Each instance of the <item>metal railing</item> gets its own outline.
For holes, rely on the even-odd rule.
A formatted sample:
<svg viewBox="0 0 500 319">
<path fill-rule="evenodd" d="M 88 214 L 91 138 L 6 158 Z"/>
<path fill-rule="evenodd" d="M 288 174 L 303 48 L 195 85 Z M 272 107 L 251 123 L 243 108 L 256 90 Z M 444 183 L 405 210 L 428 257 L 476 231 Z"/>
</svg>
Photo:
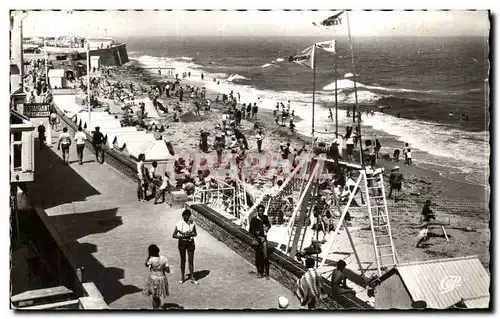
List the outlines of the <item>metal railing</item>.
<svg viewBox="0 0 500 319">
<path fill-rule="evenodd" d="M 223 181 L 217 180 L 216 179 L 215 183 L 208 184 L 201 187 L 197 187 L 192 197 L 192 202 L 200 202 L 208 206 L 216 211 L 229 214 L 235 217 L 235 218 L 239 218 L 239 208 L 237 204 L 236 197 L 236 188 Z"/>
</svg>

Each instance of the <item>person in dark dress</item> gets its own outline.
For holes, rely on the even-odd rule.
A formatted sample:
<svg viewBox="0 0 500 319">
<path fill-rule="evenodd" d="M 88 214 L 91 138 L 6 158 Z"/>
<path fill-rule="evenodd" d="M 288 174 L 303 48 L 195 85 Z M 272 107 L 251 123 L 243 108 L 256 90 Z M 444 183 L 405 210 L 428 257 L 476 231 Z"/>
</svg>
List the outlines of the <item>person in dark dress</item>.
<svg viewBox="0 0 500 319">
<path fill-rule="evenodd" d="M 392 170 L 389 178 L 390 190 L 388 196 L 390 198 L 392 198 L 392 193 L 393 191 L 397 191 L 398 196 L 396 197 L 399 197 L 399 193 L 401 189 L 403 177 L 403 175 L 399 170 L 399 166 L 395 166 Z"/>
<path fill-rule="evenodd" d="M 255 261 L 257 270 L 257 274 L 261 279 L 264 275 L 269 281 L 269 262 L 268 249 L 267 234 L 271 226 L 268 217 L 263 214 L 265 209 L 263 205 L 259 205 L 257 209 L 257 216 L 252 218 L 250 225 L 250 232 L 254 238 L 255 257 Z"/>
</svg>

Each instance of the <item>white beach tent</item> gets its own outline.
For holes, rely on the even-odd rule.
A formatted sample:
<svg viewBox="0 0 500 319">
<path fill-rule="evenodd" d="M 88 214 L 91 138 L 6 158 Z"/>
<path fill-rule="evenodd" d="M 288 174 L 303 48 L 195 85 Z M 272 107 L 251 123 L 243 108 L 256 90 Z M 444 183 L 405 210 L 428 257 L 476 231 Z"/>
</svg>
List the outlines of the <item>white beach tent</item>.
<svg viewBox="0 0 500 319">
<path fill-rule="evenodd" d="M 121 133 L 134 133 L 138 132 L 136 127 L 130 126 L 126 127 L 114 128 L 106 128 L 100 129 L 100 130 L 104 137 L 107 141 L 108 146 L 111 147 L 113 142 L 114 138 Z"/>
<path fill-rule="evenodd" d="M 96 122 L 101 119 L 114 119 L 114 116 L 113 116 L 106 112 L 92 112 L 90 113 L 91 119 L 90 117 L 92 126 Z M 85 111 L 83 111 L 76 114 L 76 124 L 82 126 L 83 128 L 87 122 L 88 124 L 89 116 L 89 112 Z"/>
<path fill-rule="evenodd" d="M 65 70 L 63 69 L 52 69 L 48 71 L 48 79 L 50 87 L 53 89 L 55 88 L 62 89 L 65 84 Z"/>
<path fill-rule="evenodd" d="M 156 140 L 145 144 L 140 142 L 132 142 L 126 143 L 123 151 L 129 154 L 132 158 L 138 159 L 139 154 L 144 153 L 147 162 L 154 161 L 164 161 L 173 160 L 174 156 L 170 154 L 170 153 L 164 140 Z"/>
<path fill-rule="evenodd" d="M 114 132 L 107 132 L 105 136 L 106 138 L 106 145 L 111 148 L 112 147 L 113 147 L 115 139 L 116 138 L 120 136 L 133 135 L 144 135 L 146 134 L 145 131 L 136 131 L 138 130 L 134 131 Z"/>
<path fill-rule="evenodd" d="M 90 128 L 88 124 L 87 127 L 87 131 L 94 131 L 96 126 L 101 128 L 99 129 L 114 128 L 120 128 L 121 124 L 119 120 L 117 119 L 91 119 L 91 126 Z"/>
<path fill-rule="evenodd" d="M 53 95 L 53 100 L 56 106 L 60 109 L 70 118 L 71 118 L 76 114 L 86 107 L 76 103 L 74 94 L 66 94 L 62 95 L 56 94 L 58 95 Z"/>
<path fill-rule="evenodd" d="M 135 100 L 135 108 L 140 109 L 138 105 L 140 103 L 138 102 L 143 102 L 145 105 L 145 109 L 146 117 L 149 118 L 160 118 L 160 117 L 155 109 L 152 101 L 148 98 L 143 98 L 145 99 L 139 99 Z"/>
<path fill-rule="evenodd" d="M 140 131 L 135 134 L 120 135 L 116 136 L 116 137 L 113 143 L 113 146 L 118 149 L 123 150 L 125 145 L 128 143 L 133 143 L 137 142 L 145 144 L 147 144 L 156 140 L 153 134 L 144 134 L 144 131 Z"/>
</svg>

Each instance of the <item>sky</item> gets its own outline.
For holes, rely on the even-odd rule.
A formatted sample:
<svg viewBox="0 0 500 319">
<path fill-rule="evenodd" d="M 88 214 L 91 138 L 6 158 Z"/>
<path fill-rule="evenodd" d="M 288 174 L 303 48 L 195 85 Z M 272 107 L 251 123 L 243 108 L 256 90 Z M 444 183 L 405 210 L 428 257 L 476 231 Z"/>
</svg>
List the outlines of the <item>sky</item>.
<svg viewBox="0 0 500 319">
<path fill-rule="evenodd" d="M 103 36 L 118 37 L 151 35 L 156 36 L 277 36 L 281 35 L 292 36 L 322 36 L 331 35 L 331 31 L 321 29 L 313 26 L 312 22 L 320 22 L 336 12 L 332 11 L 261 11 L 251 10 L 242 12 L 234 11 L 188 11 L 182 10 L 166 11 L 31 11 L 23 21 L 23 31 L 25 36 L 51 36 L 74 35 L 89 37 Z M 349 13 L 351 32 L 354 36 L 454 36 L 487 35 L 489 31 L 489 19 L 486 11 L 353 11 Z M 336 36 L 347 35 L 347 16 L 343 13 L 341 25 L 335 28 Z"/>
</svg>

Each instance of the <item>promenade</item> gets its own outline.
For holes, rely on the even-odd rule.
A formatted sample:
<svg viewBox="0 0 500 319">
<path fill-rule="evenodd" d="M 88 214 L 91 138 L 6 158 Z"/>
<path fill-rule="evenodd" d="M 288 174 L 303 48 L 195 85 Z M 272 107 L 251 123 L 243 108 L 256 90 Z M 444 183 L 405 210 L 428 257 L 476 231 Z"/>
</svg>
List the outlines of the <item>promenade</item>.
<svg viewBox="0 0 500 319">
<path fill-rule="evenodd" d="M 78 164 L 75 144 L 70 148 L 70 165 L 64 165 L 57 149 L 58 130 L 53 136 L 53 146 L 39 150 L 37 143 L 35 153 L 35 182 L 28 188 L 29 195 L 39 207 L 43 208 L 75 262 L 84 267 L 84 281 L 94 282 L 109 305 L 113 309 L 136 309 L 151 308 L 151 299 L 141 294 L 149 272 L 144 265 L 147 255 L 147 246 L 153 243 L 159 246 L 162 254 L 168 258 L 172 271 L 169 278 L 171 296 L 164 303 L 191 309 L 241 309 L 245 308 L 260 309 L 276 308 L 279 295 L 289 298 L 291 308 L 299 308 L 299 302 L 293 293 L 274 280 L 259 279 L 254 275 L 255 267 L 226 246 L 199 227 L 196 240 L 195 267 L 199 285 L 193 285 L 188 281 L 181 285 L 177 283 L 180 276 L 180 260 L 176 241 L 172 236 L 175 225 L 181 218 L 182 209 L 173 209 L 166 205 L 155 205 L 151 202 L 138 202 L 136 196 L 136 184 L 109 165 L 96 163 L 94 154 L 85 149 L 83 166 Z"/>
</svg>

